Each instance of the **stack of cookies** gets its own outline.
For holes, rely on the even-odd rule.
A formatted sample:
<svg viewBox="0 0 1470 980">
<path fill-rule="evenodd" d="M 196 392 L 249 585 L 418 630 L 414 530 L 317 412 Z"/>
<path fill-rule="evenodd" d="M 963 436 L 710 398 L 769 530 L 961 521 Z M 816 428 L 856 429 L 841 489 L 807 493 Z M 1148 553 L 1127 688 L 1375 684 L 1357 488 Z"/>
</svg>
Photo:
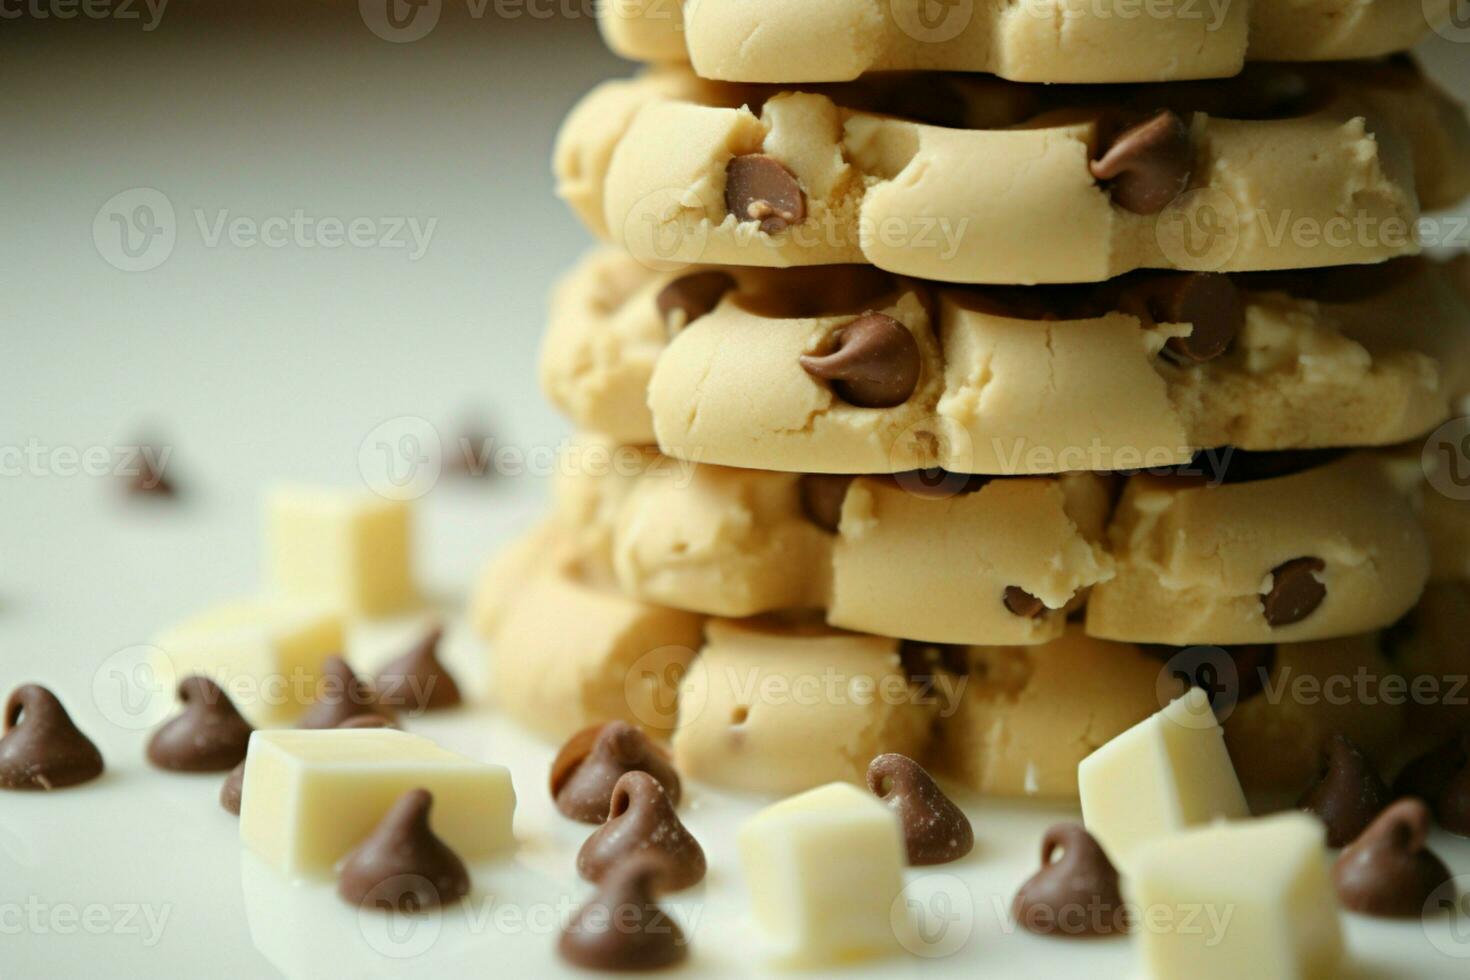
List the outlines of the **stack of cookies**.
<svg viewBox="0 0 1470 980">
<path fill-rule="evenodd" d="M 504 710 L 552 739 L 613 719 L 668 737 L 681 774 L 704 784 L 774 795 L 862 777 L 875 755 L 902 752 L 977 793 L 1076 800 L 1082 759 L 1192 686 L 1207 689 L 1246 788 L 1297 794 L 1312 782 L 1328 739 L 1344 735 L 1389 776 L 1403 754 L 1462 725 L 1465 711 L 1384 693 L 1385 683 L 1466 673 L 1468 508 L 1428 489 L 1420 448 L 1470 393 L 1470 280 L 1462 266 L 1420 256 L 1424 214 L 1470 195 L 1470 134 L 1464 114 L 1400 52 L 1428 30 L 1424 11 L 1453 3 L 1323 0 L 1309 4 L 1161 2 L 1122 18 L 1112 3 L 706 0 L 604 5 L 605 38 L 646 69 L 591 91 L 567 118 L 554 154 L 560 194 L 603 244 L 557 286 L 540 371 L 546 394 L 584 433 L 566 448 L 553 515 L 489 568 L 473 613 L 495 650 L 496 697 Z"/>
</svg>

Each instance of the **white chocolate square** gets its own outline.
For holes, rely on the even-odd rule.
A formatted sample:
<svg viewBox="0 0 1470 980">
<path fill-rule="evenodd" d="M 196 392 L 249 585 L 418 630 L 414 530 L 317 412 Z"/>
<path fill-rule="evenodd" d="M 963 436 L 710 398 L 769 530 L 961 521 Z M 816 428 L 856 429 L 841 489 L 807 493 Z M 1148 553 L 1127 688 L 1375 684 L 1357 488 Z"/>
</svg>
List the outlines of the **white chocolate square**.
<svg viewBox="0 0 1470 980">
<path fill-rule="evenodd" d="M 1135 855 L 1131 875 L 1125 881 L 1129 899 L 1139 907 L 1134 931 L 1147 980 L 1232 980 L 1243 977 L 1283 980 L 1326 980 L 1335 976 L 1343 953 L 1340 916 L 1325 853 L 1323 825 L 1316 818 L 1298 812 L 1268 818 L 1227 823 L 1197 829 L 1141 846 Z"/>
<path fill-rule="evenodd" d="M 373 829 L 392 804 L 407 791 L 424 787 L 434 796 L 429 822 L 435 833 L 466 861 L 486 857 L 513 845 L 512 823 L 516 800 L 509 771 L 502 766 L 474 761 L 450 751 L 421 736 L 390 729 L 256 731 L 251 738 L 243 783 L 240 829 L 242 842 L 281 873 L 292 876 L 325 874 Z"/>
<path fill-rule="evenodd" d="M 292 600 L 327 604 L 353 616 L 382 616 L 401 611 L 418 601 L 412 574 L 411 512 L 408 502 L 391 500 L 361 492 L 314 488 L 280 488 L 270 495 L 267 507 L 268 576 L 275 591 Z"/>
<path fill-rule="evenodd" d="M 290 723 L 313 698 L 322 663 L 329 656 L 344 652 L 343 620 L 336 612 L 319 607 L 290 605 L 266 600 L 239 600 L 215 606 L 163 632 L 153 642 L 160 652 L 154 660 L 161 694 L 171 700 L 178 680 L 190 674 L 203 674 L 218 683 L 244 715 L 255 725 L 277 725 Z"/>
<path fill-rule="evenodd" d="M 1223 734 L 1204 691 L 1194 687 L 1182 697 L 1102 746 L 1078 765 L 1078 779 L 1084 823 L 1119 868 L 1128 872 L 1133 852 L 1143 844 L 1216 819 L 1244 819 L 1251 814 L 1224 743 Z"/>
<path fill-rule="evenodd" d="M 794 796 L 764 809 L 741 826 L 738 836 L 742 867 L 750 891 L 754 919 L 780 960 L 793 964 L 819 964 L 855 960 L 896 948 L 899 940 L 892 922 L 892 907 L 903 891 L 904 843 L 896 814 L 866 791 L 846 783 L 834 783 Z"/>
</svg>

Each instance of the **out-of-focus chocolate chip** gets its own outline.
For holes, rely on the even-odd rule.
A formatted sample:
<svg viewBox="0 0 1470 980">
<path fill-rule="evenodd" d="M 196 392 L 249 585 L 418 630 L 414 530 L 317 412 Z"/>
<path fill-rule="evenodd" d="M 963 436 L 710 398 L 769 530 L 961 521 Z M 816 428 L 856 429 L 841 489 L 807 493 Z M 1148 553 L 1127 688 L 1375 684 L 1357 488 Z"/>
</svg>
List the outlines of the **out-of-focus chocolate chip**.
<svg viewBox="0 0 1470 980">
<path fill-rule="evenodd" d="M 1040 617 L 1048 610 L 1045 604 L 1041 599 L 1017 586 L 1007 586 L 1004 591 L 1003 596 L 1004 605 L 1012 614 L 1022 618 L 1033 619 Z"/>
<path fill-rule="evenodd" d="M 801 477 L 798 486 L 803 512 L 811 522 L 831 533 L 837 533 L 839 526 L 842 507 L 848 490 L 854 478 L 850 476 L 826 474 L 809 474 Z"/>
<path fill-rule="evenodd" d="M 728 211 L 740 222 L 758 221 L 763 232 L 775 236 L 790 225 L 802 223 L 806 216 L 806 199 L 795 177 L 776 159 L 764 154 L 756 153 L 732 157 L 726 169 L 725 203 Z"/>
<path fill-rule="evenodd" d="M 656 305 L 660 319 L 671 331 L 682 328 L 713 311 L 725 294 L 736 288 L 736 281 L 729 273 L 718 270 L 706 270 L 685 275 L 667 284 L 656 296 Z"/>
<path fill-rule="evenodd" d="M 1338 895 L 1344 907 L 1363 914 L 1384 917 L 1421 917 L 1432 895 L 1453 878 L 1451 872 L 1441 859 L 1426 847 L 1431 823 L 1429 809 L 1420 799 L 1406 798 L 1391 805 L 1340 855 L 1334 867 L 1334 878 Z"/>
<path fill-rule="evenodd" d="M 317 682 L 315 699 L 301 717 L 297 727 L 304 729 L 324 729 L 338 727 L 342 722 L 363 714 L 375 713 L 391 718 L 396 717 L 396 711 L 389 705 L 383 703 L 373 685 L 359 678 L 340 655 L 326 658 Z"/>
<path fill-rule="evenodd" d="M 384 666 L 377 675 L 374 683 L 379 703 L 412 713 L 439 710 L 455 707 L 461 703 L 461 694 L 453 677 L 440 661 L 437 653 L 443 634 L 442 628 L 436 627 L 407 653 Z"/>
<path fill-rule="evenodd" d="M 667 861 L 667 874 L 663 887 L 671 891 L 692 887 L 705 877 L 707 860 L 699 843 L 683 824 L 662 784 L 647 772 L 635 771 L 623 774 L 615 785 L 606 822 L 590 836 L 579 851 L 576 867 L 583 878 L 595 882 L 602 881 L 610 869 L 633 855 L 654 852 Z"/>
<path fill-rule="evenodd" d="M 1171 666 L 1176 676 L 1190 685 L 1204 690 L 1217 714 L 1224 716 L 1223 712 L 1261 693 L 1276 663 L 1277 647 L 1273 644 L 1238 645 L 1221 647 L 1210 645 L 1181 646 L 1157 644 L 1140 644 L 1141 652 Z M 1229 660 L 1234 677 L 1223 671 L 1222 655 Z"/>
<path fill-rule="evenodd" d="M 916 866 L 943 864 L 957 860 L 968 854 L 974 846 L 973 827 L 963 812 L 938 786 L 927 771 L 912 759 L 896 753 L 877 756 L 869 765 L 866 776 L 869 789 L 898 814 L 903 831 L 909 864 Z"/>
<path fill-rule="evenodd" d="M 1303 557 L 1288 561 L 1272 570 L 1272 588 L 1259 598 L 1266 621 L 1273 627 L 1292 625 L 1305 619 L 1318 608 L 1327 595 L 1326 586 L 1315 576 L 1325 570 L 1325 561 L 1316 557 Z"/>
<path fill-rule="evenodd" d="M 1417 797 L 1433 803 L 1442 796 L 1457 773 L 1470 765 L 1470 736 L 1458 735 L 1413 759 L 1401 770 L 1393 785 L 1393 796 L 1398 797 Z"/>
<path fill-rule="evenodd" d="M 651 852 L 628 857 L 607 871 L 596 894 L 580 909 L 561 935 L 558 948 L 562 957 L 575 965 L 592 970 L 638 972 L 670 967 L 688 957 L 688 943 L 679 925 L 657 904 L 656 895 L 663 890 L 670 871 L 665 859 Z"/>
<path fill-rule="evenodd" d="M 1462 837 L 1470 837 L 1470 766 L 1463 766 L 1451 778 L 1444 789 L 1435 801 L 1435 815 L 1441 827 L 1447 831 Z"/>
<path fill-rule="evenodd" d="M 338 894 L 354 905 L 408 913 L 450 904 L 469 893 L 470 877 L 461 858 L 432 832 L 428 820 L 433 796 L 423 788 L 411 790 L 398 799 L 367 838 L 343 861 L 338 880 Z"/>
<path fill-rule="evenodd" d="M 130 461 L 132 473 L 127 484 L 127 490 L 130 494 L 142 496 L 171 497 L 175 495 L 176 489 L 164 472 L 161 460 L 165 458 L 164 454 L 152 447 L 139 447 L 133 453 Z"/>
<path fill-rule="evenodd" d="M 176 693 L 184 709 L 153 733 L 147 746 L 147 758 L 156 768 L 184 772 L 220 772 L 229 770 L 239 764 L 245 757 L 252 729 L 223 690 L 207 677 L 195 675 L 183 678 Z"/>
<path fill-rule="evenodd" d="M 101 775 L 104 768 L 102 756 L 93 742 L 77 728 L 65 709 L 53 693 L 40 685 L 26 684 L 15 689 L 7 700 L 4 716 L 4 733 L 0 740 L 0 789 L 27 790 L 54 790 L 87 782 Z"/>
<path fill-rule="evenodd" d="M 906 674 L 911 679 L 931 678 L 938 670 L 957 675 L 966 675 L 969 671 L 967 648 L 961 645 L 905 640 L 900 643 L 899 653 L 901 663 Z"/>
<path fill-rule="evenodd" d="M 677 806 L 681 795 L 681 781 L 665 751 L 640 730 L 621 720 L 587 727 L 572 736 L 564 745 L 553 762 L 549 788 L 559 811 L 572 820 L 600 825 L 608 818 L 615 786 L 625 772 L 646 771 L 662 784 L 672 804 Z"/>
<path fill-rule="evenodd" d="M 1332 847 L 1343 847 L 1355 840 L 1383 810 L 1391 800 L 1389 790 L 1362 752 L 1346 737 L 1333 734 L 1324 745 L 1320 781 L 1299 800 L 1300 808 L 1319 817 L 1326 824 L 1328 845 Z"/>
<path fill-rule="evenodd" d="M 995 477 L 985 475 L 952 473 L 936 467 L 924 469 L 899 472 L 888 477 L 891 482 L 914 496 L 926 499 L 946 499 L 956 496 L 977 492 L 990 483 Z"/>
<path fill-rule="evenodd" d="M 345 719 L 336 725 L 336 729 L 357 729 L 400 728 L 394 719 L 375 713 L 364 713 Z"/>
<path fill-rule="evenodd" d="M 1188 125 L 1178 114 L 1167 110 L 1120 132 L 1110 140 L 1099 158 L 1090 164 L 1091 176 L 1108 184 L 1113 201 L 1125 210 L 1142 215 L 1152 215 L 1161 212 L 1188 187 L 1194 164 L 1194 153 Z"/>
<path fill-rule="evenodd" d="M 221 805 L 226 811 L 238 816 L 241 810 L 243 794 L 243 782 L 246 762 L 242 761 L 230 771 L 222 784 L 219 797 Z"/>
<path fill-rule="evenodd" d="M 869 312 L 838 327 L 831 336 L 831 352 L 821 355 L 804 355 L 799 358 L 801 366 L 814 377 L 831 382 L 833 391 L 844 401 L 862 408 L 889 408 L 906 403 L 917 387 L 921 371 L 921 358 L 918 344 L 912 332 L 896 319 L 881 313 Z"/>
<path fill-rule="evenodd" d="M 1048 828 L 1043 838 L 1040 870 L 1021 887 L 1012 903 L 1012 918 L 1022 927 L 1033 933 L 1069 937 L 1109 935 L 1126 932 L 1128 925 L 1117 872 L 1100 846 L 1081 824 L 1065 823 Z"/>
<path fill-rule="evenodd" d="M 1165 352 L 1172 360 L 1182 364 L 1199 364 L 1223 355 L 1245 326 L 1246 310 L 1243 294 L 1228 275 L 1214 273 L 1168 273 L 1143 278 L 1127 288 L 1118 305 L 1125 310 L 1138 314 L 1155 323 L 1190 324 L 1193 330 L 1188 337 L 1172 337 L 1166 342 Z"/>
</svg>

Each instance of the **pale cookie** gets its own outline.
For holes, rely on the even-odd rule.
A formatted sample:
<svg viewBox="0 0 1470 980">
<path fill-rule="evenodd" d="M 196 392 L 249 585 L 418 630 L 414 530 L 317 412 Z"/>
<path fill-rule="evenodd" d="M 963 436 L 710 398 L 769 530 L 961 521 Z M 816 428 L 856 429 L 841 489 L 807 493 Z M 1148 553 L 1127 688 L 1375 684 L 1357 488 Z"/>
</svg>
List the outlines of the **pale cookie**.
<svg viewBox="0 0 1470 980">
<path fill-rule="evenodd" d="M 1448 21 L 1455 6 L 1446 0 L 1318 0 L 1304 3 L 1269 0 L 1172 0 L 1144 5 L 1123 0 L 1021 0 L 965 0 L 931 8 L 922 0 L 687 0 L 618 0 L 599 6 L 599 26 L 610 48 L 625 58 L 656 63 L 688 60 L 702 77 L 748 82 L 820 82 L 849 80 L 868 72 L 907 70 L 987 72 L 1018 81 L 1101 83 L 1226 77 L 1238 74 L 1247 60 L 1304 61 L 1364 59 L 1409 49 L 1435 25 Z"/>
<path fill-rule="evenodd" d="M 1174 477 L 1141 476 L 1129 481 L 1108 531 L 1116 575 L 1092 589 L 1085 624 L 1090 635 L 1113 639 L 1172 644 L 1241 644 L 1314 640 L 1369 632 L 1388 626 L 1412 608 L 1429 577 L 1429 549 L 1412 500 L 1418 490 L 1396 473 L 1391 459 L 1360 452 L 1287 475 L 1250 480 L 1261 464 L 1279 467 L 1281 460 L 1241 458 L 1220 487 Z"/>
<path fill-rule="evenodd" d="M 884 79 L 807 93 L 696 82 L 665 71 L 636 81 L 607 83 L 570 116 L 559 137 L 555 158 L 560 191 L 595 230 L 657 268 L 706 263 L 775 267 L 867 262 L 892 272 L 942 281 L 1008 284 L 1101 281 L 1137 268 L 1245 271 L 1372 263 L 1417 251 L 1412 230 L 1420 209 L 1450 206 L 1470 189 L 1470 133 L 1462 113 L 1409 66 L 1396 63 L 1353 67 L 1257 67 L 1230 81 L 1121 89 L 1039 88 L 981 79 L 931 79 L 948 97 L 914 92 L 914 79 Z M 929 111 L 957 129 L 928 124 Z"/>
<path fill-rule="evenodd" d="M 863 784 L 869 762 L 878 755 L 894 751 L 912 757 L 923 754 L 931 733 L 933 704 L 905 675 L 896 640 L 842 633 L 790 622 L 717 620 L 708 623 L 706 645 L 680 685 L 680 721 L 673 740 L 675 762 L 682 775 L 712 786 L 782 796 L 834 781 Z"/>
<path fill-rule="evenodd" d="M 656 274 L 621 253 L 605 250 L 592 253 L 558 287 L 542 361 L 542 378 L 551 400 L 583 427 L 638 444 L 660 440 L 667 455 L 732 466 L 810 472 L 880 473 L 939 466 L 954 472 L 1028 473 L 1136 468 L 1186 462 L 1198 448 L 1226 443 L 1253 450 L 1393 444 L 1433 430 L 1470 389 L 1470 311 L 1452 286 L 1447 266 L 1419 259 L 1314 272 L 1223 276 L 1183 273 L 1136 274 L 1094 287 L 965 290 L 904 283 L 864 266 L 781 270 L 710 266 Z M 837 384 L 807 369 L 802 358 L 829 345 L 834 334 L 869 310 L 896 318 L 913 330 L 920 361 L 919 379 L 903 404 L 881 409 L 850 404 Z"/>
</svg>

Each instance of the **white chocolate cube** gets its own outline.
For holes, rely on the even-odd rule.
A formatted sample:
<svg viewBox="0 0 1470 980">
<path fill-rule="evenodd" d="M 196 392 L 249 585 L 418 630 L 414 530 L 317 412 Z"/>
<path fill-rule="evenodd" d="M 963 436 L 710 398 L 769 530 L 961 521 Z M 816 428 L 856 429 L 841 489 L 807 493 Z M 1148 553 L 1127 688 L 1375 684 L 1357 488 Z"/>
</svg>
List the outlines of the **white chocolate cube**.
<svg viewBox="0 0 1470 980">
<path fill-rule="evenodd" d="M 269 497 L 267 523 L 268 576 L 276 592 L 293 600 L 328 604 L 351 616 L 380 616 L 399 612 L 417 601 L 412 575 L 411 512 L 408 502 L 389 500 L 362 492 L 304 488 L 283 488 Z"/>
<path fill-rule="evenodd" d="M 161 653 L 154 665 L 159 677 L 159 693 L 171 700 L 178 680 L 193 673 L 213 678 L 254 725 L 287 725 L 314 697 L 322 663 L 327 657 L 344 652 L 343 620 L 336 612 L 319 607 L 289 605 L 265 600 L 244 600 L 222 604 L 202 612 L 159 635 L 153 643 Z"/>
<path fill-rule="evenodd" d="M 516 801 L 509 771 L 502 766 L 474 761 L 443 748 L 425 737 L 390 729 L 256 731 L 251 738 L 243 783 L 240 828 L 242 842 L 277 870 L 289 876 L 324 875 L 374 828 L 400 795 L 416 788 L 425 788 L 435 797 L 429 820 L 435 833 L 463 859 L 470 861 L 491 855 L 513 845 L 512 822 Z"/>
<path fill-rule="evenodd" d="M 1336 976 L 1343 949 L 1338 905 L 1328 869 L 1323 826 L 1317 818 L 1298 812 L 1268 818 L 1228 823 L 1197 829 L 1142 846 L 1136 853 L 1130 877 L 1125 881 L 1130 901 L 1137 904 L 1139 920 L 1133 928 L 1148 980 L 1233 980 L 1242 976 L 1270 980 L 1324 980 Z"/>
<path fill-rule="evenodd" d="M 1206 694 L 1195 687 L 1162 710 L 1113 739 L 1081 762 L 1077 771 L 1084 823 L 1119 868 L 1128 871 L 1133 853 L 1140 845 L 1216 819 L 1242 819 L 1249 816 L 1249 809 Z"/>
<path fill-rule="evenodd" d="M 738 837 L 742 867 L 751 895 L 754 919 L 780 959 L 791 964 L 818 964 L 859 959 L 897 947 L 898 939 L 891 920 L 892 906 L 903 890 L 904 844 L 897 815 L 870 793 L 846 783 L 834 783 L 794 796 L 764 809 L 741 826 Z"/>
</svg>

